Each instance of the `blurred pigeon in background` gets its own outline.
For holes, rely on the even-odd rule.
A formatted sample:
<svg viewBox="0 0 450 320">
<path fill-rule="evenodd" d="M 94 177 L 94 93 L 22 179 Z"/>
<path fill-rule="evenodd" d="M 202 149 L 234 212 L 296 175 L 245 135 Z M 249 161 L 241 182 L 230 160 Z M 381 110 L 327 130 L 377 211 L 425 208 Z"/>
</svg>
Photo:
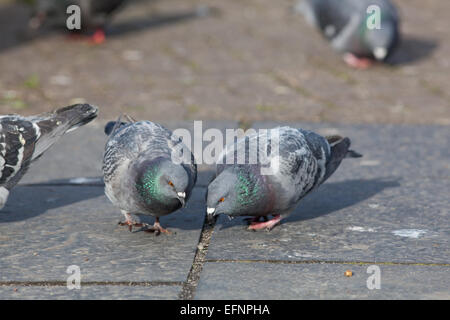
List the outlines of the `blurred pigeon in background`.
<svg viewBox="0 0 450 320">
<path fill-rule="evenodd" d="M 399 40 L 399 19 L 396 7 L 390 0 L 302 0 L 295 6 L 295 10 L 301 12 L 309 23 L 320 30 L 324 36 L 330 41 L 333 48 L 344 55 L 344 61 L 352 67 L 364 69 L 370 66 L 374 59 L 378 61 L 385 61 L 395 48 Z M 375 16 L 379 13 L 379 17 Z"/>
<path fill-rule="evenodd" d="M 238 216 L 253 216 L 249 228 L 251 230 L 265 229 L 270 230 L 291 212 L 302 198 L 315 189 L 330 177 L 338 167 L 343 159 L 347 157 L 361 157 L 361 155 L 349 149 L 351 140 L 338 136 L 334 136 L 325 138 L 313 132 L 289 127 L 279 127 L 268 131 L 268 135 L 261 132 L 242 137 L 234 145 L 228 145 L 218 158 L 216 168 L 216 178 L 208 185 L 207 196 L 207 213 L 210 220 L 218 214 L 225 214 L 231 217 Z M 257 152 L 258 161 L 250 162 L 251 152 Z M 270 165 L 271 171 L 263 172 L 261 168 Z M 239 163 L 238 158 L 245 159 L 244 165 Z M 267 215 L 274 215 L 273 219 L 267 221 Z M 256 144 L 264 147 L 253 148 Z M 266 221 L 260 222 L 260 217 Z"/>
<path fill-rule="evenodd" d="M 96 118 L 98 109 L 88 104 L 77 104 L 70 106 L 61 108 L 51 112 L 29 117 L 23 117 L 19 115 L 5 115 L 0 117 L 0 208 L 3 208 L 8 198 L 9 192 L 19 181 L 26 172 L 33 161 L 37 159 L 64 134 L 77 128 L 87 123 Z"/>
<path fill-rule="evenodd" d="M 105 128 L 105 133 L 110 135 L 106 144 L 103 165 L 105 188 L 105 193 L 112 203 L 121 210 L 127 220 L 120 225 L 128 225 L 131 232 L 133 226 L 147 226 L 147 224 L 134 222 L 129 214 L 155 216 L 156 220 L 153 226 L 145 230 L 158 233 L 170 233 L 159 224 L 159 217 L 172 213 L 185 205 L 189 198 L 197 178 L 197 167 L 192 154 L 178 137 L 174 136 L 171 131 L 158 124 L 148 121 L 142 121 L 136 122 L 132 120 L 125 122 L 119 120 L 115 122 L 109 122 Z M 178 156 L 180 151 L 184 151 L 183 155 Z"/>
<path fill-rule="evenodd" d="M 124 4 L 125 0 L 36 0 L 34 3 L 34 12 L 33 16 L 30 20 L 29 25 L 32 29 L 37 29 L 46 24 L 53 26 L 65 26 L 69 15 L 67 12 L 67 8 L 72 5 L 76 5 L 79 6 L 81 15 L 81 31 L 91 33 L 93 32 L 92 41 L 97 44 L 103 42 L 105 38 L 104 28 L 112 14 L 118 10 Z"/>
</svg>

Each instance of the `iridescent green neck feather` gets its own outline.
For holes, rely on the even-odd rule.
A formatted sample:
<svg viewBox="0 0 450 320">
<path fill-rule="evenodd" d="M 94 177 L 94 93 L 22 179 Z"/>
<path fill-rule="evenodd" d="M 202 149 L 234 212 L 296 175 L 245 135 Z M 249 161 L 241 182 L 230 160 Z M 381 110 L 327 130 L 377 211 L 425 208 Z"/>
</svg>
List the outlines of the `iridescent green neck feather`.
<svg viewBox="0 0 450 320">
<path fill-rule="evenodd" d="M 145 203 L 150 205 L 154 200 L 159 200 L 162 198 L 161 187 L 159 182 L 161 174 L 157 167 L 151 167 L 145 171 L 143 175 L 138 179 L 135 185 L 139 195 Z"/>
<path fill-rule="evenodd" d="M 237 186 L 236 184 L 237 192 L 237 203 L 242 206 L 246 206 L 251 205 L 261 198 L 262 194 L 261 190 L 260 185 L 257 178 L 254 174 L 250 173 L 239 172 L 237 175 Z"/>
</svg>

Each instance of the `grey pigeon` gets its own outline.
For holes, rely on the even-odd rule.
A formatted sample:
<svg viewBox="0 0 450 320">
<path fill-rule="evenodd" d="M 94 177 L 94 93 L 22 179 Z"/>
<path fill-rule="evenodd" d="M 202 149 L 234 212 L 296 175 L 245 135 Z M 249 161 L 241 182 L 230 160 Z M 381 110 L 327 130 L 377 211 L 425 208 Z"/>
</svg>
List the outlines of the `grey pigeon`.
<svg viewBox="0 0 450 320">
<path fill-rule="evenodd" d="M 328 179 L 338 167 L 343 159 L 347 157 L 360 157 L 361 155 L 349 149 L 351 140 L 338 136 L 334 136 L 325 138 L 311 131 L 286 127 L 279 127 L 267 131 L 269 135 L 260 131 L 240 138 L 232 145 L 228 145 L 218 158 L 216 168 L 216 178 L 208 185 L 207 196 L 207 213 L 210 220 L 219 214 L 225 214 L 231 217 L 240 216 L 254 216 L 249 229 L 256 230 L 265 228 L 269 230 L 276 225 L 294 209 L 300 200 Z M 251 151 L 258 153 L 258 161 L 250 162 Z M 245 151 L 246 158 L 243 164 L 238 161 L 240 155 Z M 272 171 L 264 172 L 260 169 L 270 163 Z M 256 142 L 260 145 L 267 145 L 267 148 L 250 148 Z M 272 220 L 259 222 L 260 218 L 267 220 L 268 215 L 275 216 Z M 267 159 L 262 161 L 264 153 Z"/>
<path fill-rule="evenodd" d="M 104 131 L 110 136 L 106 144 L 103 165 L 105 188 L 105 193 L 112 203 L 121 210 L 127 220 L 120 225 L 128 225 L 131 232 L 133 226 L 149 226 L 132 220 L 130 214 L 154 216 L 156 220 L 153 226 L 145 230 L 158 234 L 162 232 L 169 233 L 166 229 L 162 228 L 159 222 L 159 217 L 172 213 L 185 205 L 189 198 L 197 178 L 197 168 L 192 153 L 186 148 L 181 139 L 173 135 L 171 131 L 158 124 L 148 121 L 142 121 L 136 122 L 132 120 L 125 122 L 119 121 L 107 123 Z M 189 154 L 178 157 L 180 150 L 184 150 Z"/>
<path fill-rule="evenodd" d="M 0 210 L 4 206 L 9 196 L 9 192 L 19 181 L 27 171 L 31 163 L 37 159 L 64 134 L 92 121 L 97 115 L 97 108 L 87 104 L 77 104 L 55 110 L 55 111 L 34 116 L 26 117 L 18 115 L 5 115 L 0 117 Z"/>
<path fill-rule="evenodd" d="M 380 61 L 385 61 L 395 48 L 399 40 L 399 18 L 396 7 L 390 0 L 303 0 L 296 5 L 295 9 L 303 14 L 309 23 L 320 30 L 324 36 L 331 44 L 333 48 L 344 55 L 344 59 L 349 65 L 359 68 L 365 68 L 372 64 L 373 59 Z M 368 10 L 369 6 L 377 6 L 380 10 L 380 25 L 376 27 L 373 23 L 374 11 Z"/>
<path fill-rule="evenodd" d="M 83 32 L 89 32 L 97 29 L 97 34 L 93 34 L 99 39 L 104 34 L 103 29 L 110 19 L 112 14 L 122 7 L 126 0 L 36 0 L 35 2 L 34 13 L 29 24 L 31 28 L 36 29 L 44 25 L 57 26 L 66 26 L 66 22 L 69 16 L 66 9 L 71 5 L 75 5 L 79 6 L 81 15 L 81 27 Z"/>
</svg>

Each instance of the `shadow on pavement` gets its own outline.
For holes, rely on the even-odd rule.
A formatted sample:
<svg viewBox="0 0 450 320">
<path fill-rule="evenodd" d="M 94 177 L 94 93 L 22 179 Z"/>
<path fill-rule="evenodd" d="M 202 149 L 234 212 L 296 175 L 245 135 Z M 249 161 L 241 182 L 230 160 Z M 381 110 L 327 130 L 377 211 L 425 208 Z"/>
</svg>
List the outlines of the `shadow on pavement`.
<svg viewBox="0 0 450 320">
<path fill-rule="evenodd" d="M 286 220 L 286 222 L 291 222 L 311 219 L 337 211 L 357 204 L 372 197 L 388 188 L 395 188 L 400 186 L 399 179 L 393 178 L 379 178 L 377 179 L 367 179 L 349 180 L 338 182 L 325 183 L 324 185 L 320 186 L 318 190 L 305 197 L 299 204 L 292 214 Z"/>
<path fill-rule="evenodd" d="M 81 204 L 77 205 L 76 209 L 65 209 L 64 207 L 98 197 L 103 197 L 104 199 L 96 200 L 94 206 L 101 206 L 102 210 L 98 210 L 99 212 L 112 211 L 107 213 L 111 218 L 111 225 L 115 225 L 120 220 L 124 219 L 119 209 L 113 206 L 104 194 L 104 185 L 101 177 L 92 177 L 86 178 L 74 177 L 76 178 L 50 180 L 41 183 L 21 185 L 17 186 L 11 191 L 10 196 L 6 205 L 0 212 L 0 224 L 4 223 L 21 221 L 36 217 L 53 209 L 59 209 L 68 214 L 75 214 L 84 210 L 92 211 L 92 204 Z M 166 216 L 161 217 L 161 222 L 163 226 L 185 230 L 192 230 L 201 228 L 199 221 L 203 222 L 204 218 L 205 210 L 204 206 L 205 190 L 201 188 L 195 188 L 185 208 L 180 209 L 173 213 Z M 146 223 L 153 224 L 155 217 L 140 215 L 139 220 Z M 133 231 L 138 232 L 143 231 L 136 227 Z"/>
<path fill-rule="evenodd" d="M 392 54 L 392 56 L 387 59 L 387 63 L 392 66 L 399 65 L 408 64 L 427 58 L 438 46 L 438 42 L 433 39 L 428 39 L 418 38 L 406 37 L 401 40 L 399 46 Z"/>
<path fill-rule="evenodd" d="M 17 186 L 11 191 L 9 199 L 5 206 L 0 212 L 0 223 L 4 223 L 25 220 L 42 214 L 52 209 L 61 208 L 76 203 L 105 195 L 103 187 L 89 187 L 81 188 L 76 186 L 61 188 L 61 186 L 53 185 L 55 186 Z"/>
</svg>

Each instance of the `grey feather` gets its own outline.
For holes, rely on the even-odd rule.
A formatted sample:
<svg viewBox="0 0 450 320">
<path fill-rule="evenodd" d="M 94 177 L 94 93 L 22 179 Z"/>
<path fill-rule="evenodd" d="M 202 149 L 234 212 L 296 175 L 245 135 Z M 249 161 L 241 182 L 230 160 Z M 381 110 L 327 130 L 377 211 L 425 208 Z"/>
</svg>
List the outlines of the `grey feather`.
<svg viewBox="0 0 450 320">
<path fill-rule="evenodd" d="M 177 194 L 185 192 L 185 202 L 189 199 L 197 178 L 197 168 L 192 153 L 188 151 L 187 160 L 181 163 L 173 160 L 179 149 L 188 150 L 181 140 L 170 131 L 162 126 L 149 121 L 129 122 L 123 122 L 119 120 L 120 125 L 115 125 L 111 131 L 105 149 L 103 164 L 103 170 L 105 186 L 105 193 L 112 203 L 126 213 L 150 215 L 157 217 L 168 214 L 180 208 L 182 204 Z M 173 186 L 169 185 L 168 181 L 173 182 Z"/>
</svg>

